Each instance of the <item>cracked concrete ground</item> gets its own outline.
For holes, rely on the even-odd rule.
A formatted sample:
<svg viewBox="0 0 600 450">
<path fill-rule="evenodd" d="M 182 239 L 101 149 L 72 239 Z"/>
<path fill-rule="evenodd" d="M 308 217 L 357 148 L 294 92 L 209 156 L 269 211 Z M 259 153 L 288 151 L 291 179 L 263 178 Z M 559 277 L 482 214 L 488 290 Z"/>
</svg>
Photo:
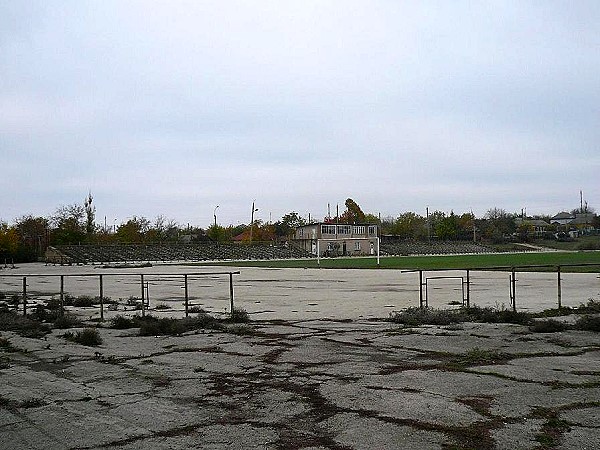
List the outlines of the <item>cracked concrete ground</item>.
<svg viewBox="0 0 600 450">
<path fill-rule="evenodd" d="M 93 348 L 66 341 L 57 329 L 43 339 L 28 339 L 6 331 L 0 336 L 11 346 L 0 346 L 0 449 L 186 449 L 190 448 L 289 449 L 595 449 L 600 447 L 600 334 L 578 331 L 534 335 L 524 326 L 505 324 L 472 324 L 404 329 L 390 323 L 368 319 L 387 317 L 389 311 L 418 304 L 414 274 L 402 274 L 398 271 L 343 271 L 244 269 L 235 282 L 236 304 L 246 309 L 253 319 L 251 335 L 202 331 L 171 337 L 140 337 L 137 330 L 99 329 L 104 344 Z M 107 273 L 105 294 L 114 298 L 140 294 L 137 278 L 118 277 L 118 271 L 92 268 L 25 265 L 11 274 Z M 182 316 L 181 279 L 159 279 L 154 273 L 194 271 L 188 267 L 158 266 L 138 271 L 148 274 L 152 305 L 164 302 L 172 309 L 151 314 Z M 519 306 L 533 311 L 555 306 L 552 274 L 521 274 L 519 280 Z M 228 282 L 220 276 L 195 280 L 190 284 L 191 302 L 217 314 L 229 309 Z M 506 273 L 473 273 L 472 301 L 480 306 L 503 304 L 507 295 Z M 563 303 L 575 306 L 599 294 L 597 274 L 565 274 Z M 457 299 L 460 287 L 441 279 L 433 288 L 432 306 L 439 307 Z M 96 295 L 97 278 L 68 278 L 65 289 L 74 295 Z M 29 292 L 48 298 L 57 292 L 57 278 L 28 278 Z M 84 319 L 98 319 L 98 307 L 71 310 Z M 115 315 L 140 313 L 121 304 L 117 311 L 106 311 L 107 320 Z M 4 286 L 19 292 L 20 278 L 3 279 Z M 224 268 L 201 268 L 215 272 Z"/>
<path fill-rule="evenodd" d="M 195 448 L 218 449 L 533 449 L 537 448 L 600 449 L 600 333 L 573 331 L 534 335 L 524 326 L 501 324 L 473 324 L 405 329 L 387 322 L 362 320 L 304 320 L 252 322 L 253 334 L 239 335 L 223 332 L 191 332 L 180 336 L 140 337 L 137 329 L 121 330 L 99 328 L 104 343 L 99 347 L 87 347 L 62 339 L 63 330 L 55 330 L 44 339 L 24 338 L 5 331 L 1 336 L 10 341 L 13 351 L 0 353 L 0 449 L 184 449 Z"/>
</svg>

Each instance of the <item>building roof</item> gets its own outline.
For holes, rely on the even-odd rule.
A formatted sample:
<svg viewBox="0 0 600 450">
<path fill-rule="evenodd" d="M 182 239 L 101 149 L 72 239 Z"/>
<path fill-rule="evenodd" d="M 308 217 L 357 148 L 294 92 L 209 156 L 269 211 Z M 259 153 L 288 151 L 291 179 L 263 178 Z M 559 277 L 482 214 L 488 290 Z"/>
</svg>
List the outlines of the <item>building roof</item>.
<svg viewBox="0 0 600 450">
<path fill-rule="evenodd" d="M 575 225 L 591 224 L 595 216 L 595 214 L 591 213 L 579 213 L 581 214 L 576 214 L 575 218 L 569 223 Z"/>
<path fill-rule="evenodd" d="M 562 211 L 564 212 L 560 212 L 551 218 L 551 220 L 557 220 L 574 219 L 575 217 L 574 215 L 568 212 L 566 212 Z"/>
</svg>

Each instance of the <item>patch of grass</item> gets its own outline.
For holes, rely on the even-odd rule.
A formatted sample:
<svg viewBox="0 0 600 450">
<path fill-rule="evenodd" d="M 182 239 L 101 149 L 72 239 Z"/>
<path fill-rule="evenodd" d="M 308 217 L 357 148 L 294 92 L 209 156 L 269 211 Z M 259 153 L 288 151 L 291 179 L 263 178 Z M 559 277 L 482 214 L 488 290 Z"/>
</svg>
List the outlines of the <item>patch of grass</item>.
<svg viewBox="0 0 600 450">
<path fill-rule="evenodd" d="M 459 313 L 465 317 L 464 321 L 488 323 L 500 323 L 527 324 L 531 321 L 532 317 L 530 313 L 515 311 L 503 308 L 497 309 L 497 308 L 473 306 L 468 308 L 461 308 Z"/>
<path fill-rule="evenodd" d="M 162 375 L 158 375 L 150 378 L 152 383 L 154 387 L 166 387 L 170 385 L 171 384 L 171 380 L 166 376 Z"/>
<path fill-rule="evenodd" d="M 72 305 L 75 307 L 93 307 L 96 302 L 94 297 L 85 295 L 81 295 L 81 296 L 76 297 L 73 301 Z"/>
<path fill-rule="evenodd" d="M 245 309 L 241 308 L 234 307 L 231 316 L 229 320 L 230 321 L 234 323 L 246 323 L 250 321 L 250 318 L 248 313 Z"/>
<path fill-rule="evenodd" d="M 535 333 L 550 333 L 561 332 L 569 329 L 569 325 L 563 322 L 551 319 L 546 320 L 538 320 L 532 321 L 529 327 L 529 330 Z"/>
<path fill-rule="evenodd" d="M 81 320 L 74 315 L 69 313 L 66 313 L 61 316 L 58 316 L 54 322 L 54 328 L 63 329 L 82 326 L 80 325 L 82 324 Z"/>
<path fill-rule="evenodd" d="M 535 436 L 536 441 L 540 443 L 542 449 L 551 449 L 556 448 L 560 443 L 561 437 L 563 433 L 570 431 L 571 428 L 569 423 L 558 418 L 558 411 L 551 409 L 543 408 L 539 408 L 534 412 L 534 416 L 546 419 L 539 434 Z"/>
<path fill-rule="evenodd" d="M 123 329 L 136 328 L 140 326 L 139 324 L 140 316 L 135 316 L 131 318 L 120 315 L 118 315 L 111 319 L 110 328 L 119 329 Z"/>
<path fill-rule="evenodd" d="M 68 332 L 63 335 L 64 338 L 70 341 L 78 343 L 82 345 L 89 346 L 98 346 L 102 344 L 102 339 L 97 329 L 95 328 L 87 328 L 81 331 L 77 331 L 76 333 Z"/>
<path fill-rule="evenodd" d="M 13 331 L 24 337 L 39 338 L 50 332 L 51 330 L 49 326 L 40 322 L 18 314 L 12 311 L 10 312 L 0 312 L 0 331 Z"/>
<path fill-rule="evenodd" d="M 538 268 L 534 270 L 555 270 L 556 265 L 577 264 L 598 264 L 593 266 L 569 267 L 562 267 L 562 272 L 590 272 L 597 273 L 600 269 L 600 252 L 558 252 L 549 252 L 505 253 L 468 255 L 418 256 L 390 257 L 382 257 L 378 266 L 376 257 L 370 258 L 329 258 L 321 259 L 319 267 L 316 260 L 284 260 L 250 261 L 195 263 L 189 265 L 211 265 L 245 267 L 300 268 L 363 269 L 374 269 L 378 268 L 389 269 L 429 270 L 446 269 L 480 269 L 502 267 L 507 270 L 514 266 L 543 265 L 547 268 Z"/>
<path fill-rule="evenodd" d="M 237 323 L 235 324 L 228 325 L 223 329 L 228 333 L 239 335 L 251 335 L 255 334 L 254 327 L 245 323 Z"/>
<path fill-rule="evenodd" d="M 496 350 L 488 350 L 475 347 L 461 355 L 458 355 L 455 362 L 461 366 L 488 365 L 496 364 L 500 362 L 504 362 L 510 358 L 510 356 Z"/>
<path fill-rule="evenodd" d="M 391 312 L 388 320 L 395 323 L 403 324 L 408 326 L 431 325 L 449 325 L 464 322 L 503 323 L 527 324 L 531 321 L 532 315 L 528 313 L 502 309 L 484 308 L 475 306 L 468 308 L 461 308 L 454 310 L 439 310 L 428 308 L 411 307 L 399 312 Z"/>
<path fill-rule="evenodd" d="M 14 347 L 12 343 L 6 338 L 0 336 L 0 349 L 7 353 L 13 353 L 18 351 L 18 349 Z"/>
<path fill-rule="evenodd" d="M 600 316 L 583 315 L 575 322 L 574 327 L 579 330 L 587 331 L 600 332 Z"/>
<path fill-rule="evenodd" d="M 600 313 L 600 301 L 596 301 L 595 299 L 590 298 L 586 304 L 581 304 L 577 309 L 578 312 L 584 314 L 589 314 Z"/>
<path fill-rule="evenodd" d="M 27 399 L 20 401 L 10 399 L 0 396 L 0 408 L 12 409 L 13 410 L 19 408 L 33 408 L 47 405 L 46 402 L 39 398 L 33 398 Z"/>
<path fill-rule="evenodd" d="M 174 335 L 179 335 L 189 331 L 201 329 L 223 329 L 221 322 L 207 314 L 199 314 L 196 316 L 179 319 L 171 318 L 157 318 L 150 315 L 139 319 L 140 335 L 143 336 Z"/>
<path fill-rule="evenodd" d="M 462 321 L 460 317 L 454 310 L 440 310 L 425 308 L 411 307 L 402 311 L 390 313 L 388 320 L 391 322 L 401 324 L 408 326 L 433 325 L 448 325 Z"/>
</svg>

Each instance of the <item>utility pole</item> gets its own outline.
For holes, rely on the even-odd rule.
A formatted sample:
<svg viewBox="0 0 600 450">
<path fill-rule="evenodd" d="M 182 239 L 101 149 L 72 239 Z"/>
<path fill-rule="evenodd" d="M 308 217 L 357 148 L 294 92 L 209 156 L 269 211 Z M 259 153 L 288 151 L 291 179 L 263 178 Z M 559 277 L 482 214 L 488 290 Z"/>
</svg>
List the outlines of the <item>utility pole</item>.
<svg viewBox="0 0 600 450">
<path fill-rule="evenodd" d="M 251 219 L 250 230 L 250 243 L 252 243 L 253 234 L 254 218 L 254 213 L 259 210 L 257 209 L 259 208 L 255 208 L 255 200 L 253 200 L 252 205 Z"/>
</svg>

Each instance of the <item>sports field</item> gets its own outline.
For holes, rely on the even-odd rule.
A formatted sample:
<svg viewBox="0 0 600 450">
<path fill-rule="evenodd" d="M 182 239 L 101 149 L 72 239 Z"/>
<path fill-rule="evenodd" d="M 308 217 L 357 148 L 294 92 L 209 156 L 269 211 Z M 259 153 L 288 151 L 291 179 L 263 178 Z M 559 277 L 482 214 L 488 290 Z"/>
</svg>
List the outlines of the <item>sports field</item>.
<svg viewBox="0 0 600 450">
<path fill-rule="evenodd" d="M 200 265 L 220 265 L 242 267 L 297 268 L 364 269 L 374 268 L 415 270 L 462 269 L 482 269 L 503 268 L 508 271 L 510 267 L 541 266 L 549 266 L 530 268 L 536 271 L 555 271 L 557 266 L 561 265 L 561 270 L 567 272 L 600 272 L 600 251 L 588 251 L 584 252 L 538 252 L 459 255 L 381 257 L 379 267 L 377 263 L 377 259 L 373 257 L 335 258 L 308 259 L 292 260 L 246 261 L 200 263 Z"/>
</svg>

